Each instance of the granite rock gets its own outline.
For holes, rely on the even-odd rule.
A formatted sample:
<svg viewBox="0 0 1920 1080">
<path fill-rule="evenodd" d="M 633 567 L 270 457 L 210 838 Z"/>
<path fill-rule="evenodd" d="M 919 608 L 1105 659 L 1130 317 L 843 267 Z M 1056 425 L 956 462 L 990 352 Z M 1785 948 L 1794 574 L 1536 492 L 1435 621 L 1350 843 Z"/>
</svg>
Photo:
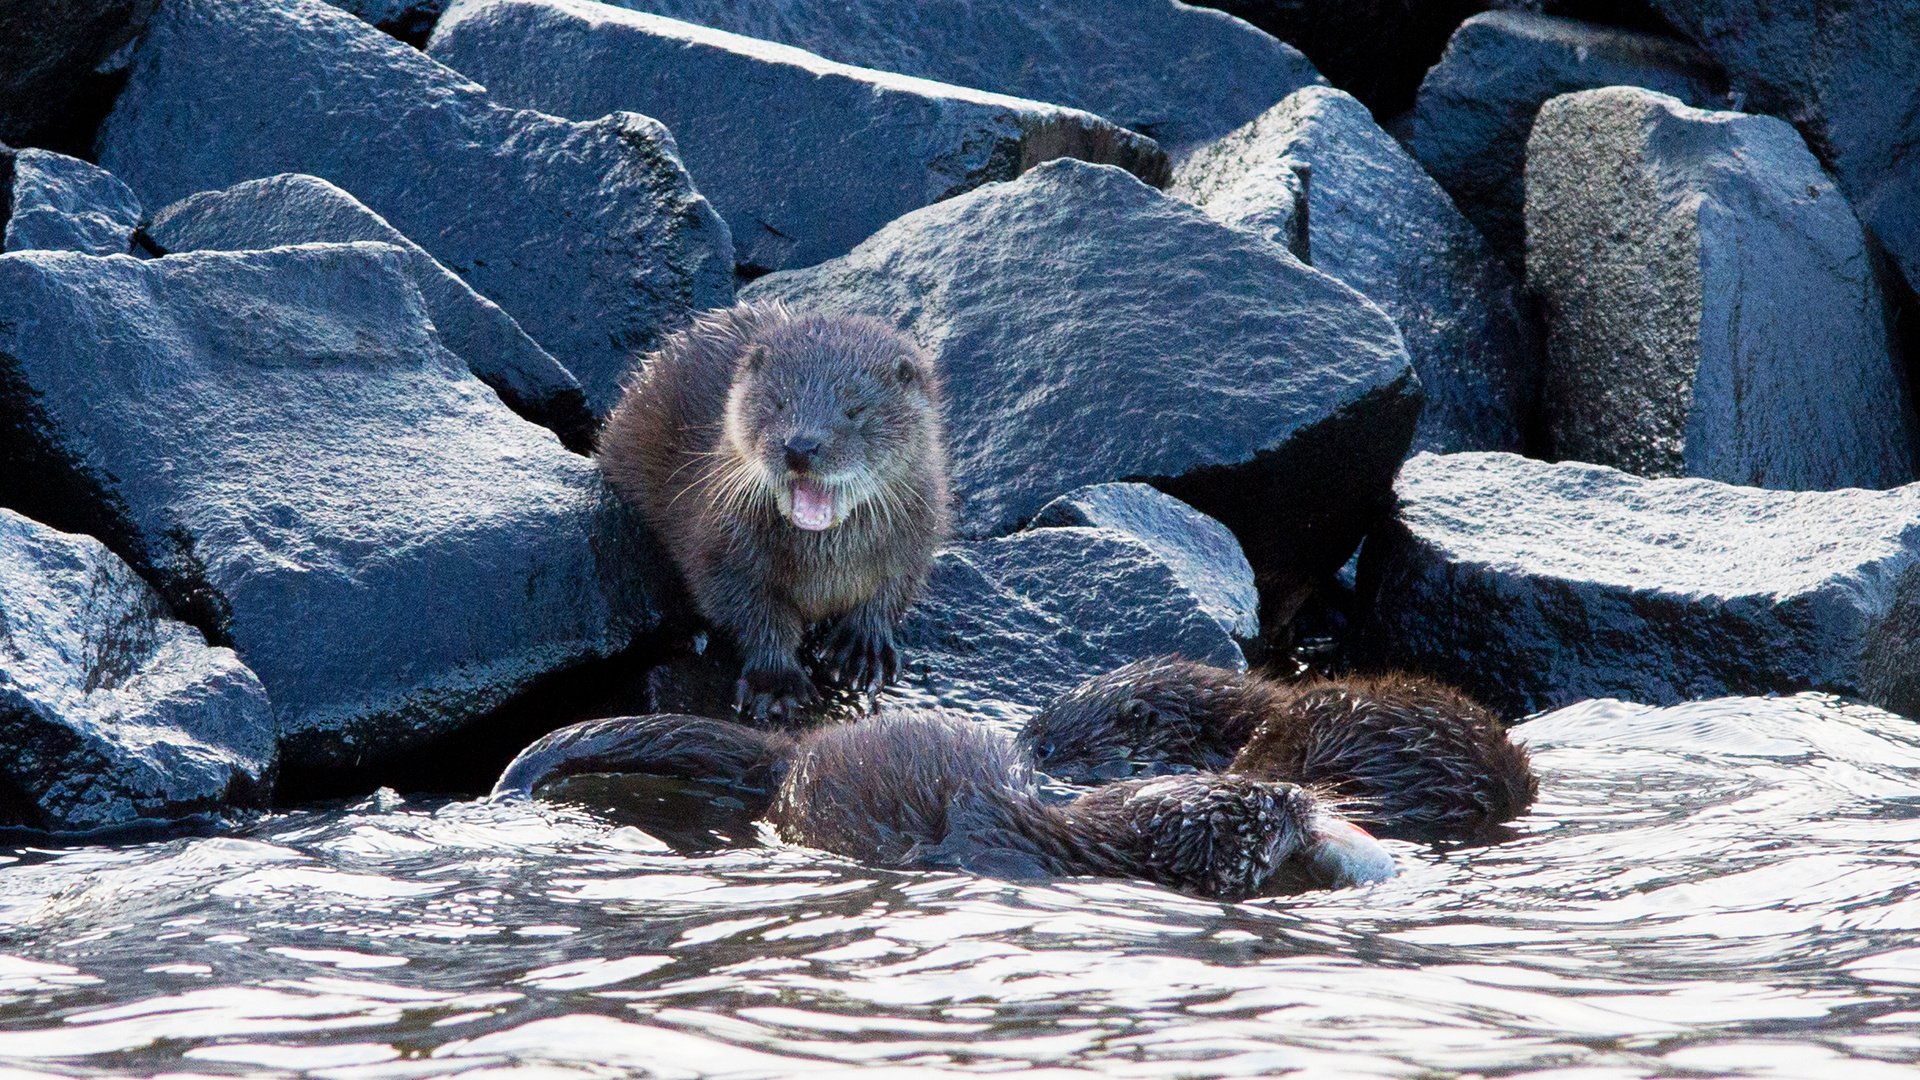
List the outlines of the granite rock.
<svg viewBox="0 0 1920 1080">
<path fill-rule="evenodd" d="M 127 186 L 102 168 L 81 160 L 41 149 L 13 149 L 0 144 L 0 251 L 67 250 L 101 255 L 131 253 L 142 212 L 139 201 Z"/>
</svg>

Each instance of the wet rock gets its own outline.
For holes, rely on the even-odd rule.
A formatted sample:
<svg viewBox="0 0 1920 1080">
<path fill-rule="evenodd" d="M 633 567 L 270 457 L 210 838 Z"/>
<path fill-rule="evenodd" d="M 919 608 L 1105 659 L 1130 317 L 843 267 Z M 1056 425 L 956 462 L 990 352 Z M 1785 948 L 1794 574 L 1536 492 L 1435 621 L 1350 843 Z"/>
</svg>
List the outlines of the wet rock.
<svg viewBox="0 0 1920 1080">
<path fill-rule="evenodd" d="M 1669 94 L 1700 107 L 1724 107 L 1723 81 L 1708 61 L 1685 43 L 1654 35 L 1593 25 L 1554 16 L 1501 11 L 1468 18 L 1453 35 L 1439 63 L 1427 73 L 1402 132 L 1408 150 L 1447 191 L 1494 248 L 1517 269 L 1525 261 L 1524 174 L 1528 137 L 1540 106 L 1553 96 L 1613 85 L 1639 86 Z"/>
<path fill-rule="evenodd" d="M 1400 505 L 1393 522 L 1370 535 L 1362 557 L 1362 582 L 1375 595 L 1365 646 L 1375 663 L 1400 665 L 1451 679 L 1514 716 L 1598 696 L 1659 705 L 1715 695 L 1821 690 L 1846 694 L 1914 716 L 1920 711 L 1920 484 L 1888 491 L 1778 492 L 1698 480 L 1649 480 L 1593 464 L 1548 464 L 1504 454 L 1419 455 L 1405 465 L 1396 487 Z"/>
<path fill-rule="evenodd" d="M 0 821 L 46 830 L 92 830 L 265 803 L 275 771 L 275 730 L 267 696 L 259 681 L 229 649 L 209 647 L 198 631 L 168 616 L 162 600 L 121 560 L 92 538 L 57 531 L 0 508 L 0 739 L 8 749 L 0 771 L 6 791 Z"/>
<path fill-rule="evenodd" d="M 1887 246 L 1912 289 L 1920 286 L 1920 141 L 1920 0 L 1793 0 L 1649 0 L 1664 17 L 1725 68 L 1747 111 L 1768 112 L 1792 121 L 1826 163 L 1863 222 Z"/>
<path fill-rule="evenodd" d="M 1155 551 L 1185 588 L 1224 630 L 1245 647 L 1259 635 L 1258 600 L 1252 568 L 1229 529 L 1186 504 L 1147 485 L 1135 483 L 1094 484 L 1071 492 L 1046 504 L 1033 518 L 1033 528 L 1070 527 L 1100 528 L 1127 534 Z"/>
<path fill-rule="evenodd" d="M 588 460 L 566 451 L 550 432 L 515 417 L 435 336 L 403 249 L 359 242 L 234 253 L 198 252 L 145 261 L 37 251 L 0 256 L 0 414 L 19 418 L 0 434 L 0 501 L 48 523 L 98 536 L 154 583 L 176 613 L 240 654 L 271 694 L 286 761 L 303 766 L 360 764 L 476 720 L 542 675 L 621 649 L 656 619 L 651 562 L 606 515 L 616 515 Z"/>
<path fill-rule="evenodd" d="M 1553 454 L 1656 476 L 1687 475 L 1775 488 L 1888 487 L 1914 478 L 1911 414 L 1889 344 L 1882 297 L 1862 229 L 1843 198 L 1793 128 L 1777 118 L 1695 110 L 1666 95 L 1623 86 L 1563 96 L 1543 107 L 1531 140 L 1528 165 L 1529 283 L 1543 305 L 1549 337 L 1544 412 Z"/>
<path fill-rule="evenodd" d="M 947 382 L 950 454 L 962 533 L 979 538 L 1017 529 L 1054 497 L 1086 484 L 1129 479 L 1149 482 L 1225 523 L 1241 541 L 1261 581 L 1264 618 L 1285 621 L 1303 583 L 1340 565 L 1385 504 L 1391 477 L 1412 436 L 1421 393 L 1399 335 L 1385 315 L 1349 287 L 1304 265 L 1271 242 L 1217 223 L 1115 168 L 1061 160 L 902 217 L 840 260 L 755 281 L 744 295 L 817 309 L 865 313 L 891 320 L 937 355 Z"/>
<path fill-rule="evenodd" d="M 1295 216 L 1288 193 L 1307 169 L 1307 244 L 1314 266 L 1356 288 L 1384 309 L 1401 331 L 1427 396 L 1414 447 L 1442 452 L 1469 449 L 1519 450 L 1537 391 L 1539 358 L 1514 276 L 1497 263 L 1477 230 L 1462 217 L 1444 191 L 1375 123 L 1364 105 L 1342 91 L 1312 86 L 1297 92 L 1248 125 L 1197 151 L 1180 165 L 1169 193 L 1189 199 L 1219 221 L 1280 239 L 1276 231 Z"/>
<path fill-rule="evenodd" d="M 691 185 L 665 128 L 648 118 L 623 113 L 580 124 L 495 105 L 478 85 L 321 0 L 175 0 L 155 15 L 135 57 L 128 85 L 100 135 L 100 160 L 153 207 L 245 180 L 288 172 L 318 175 L 345 189 L 507 312 L 577 377 L 597 412 L 610 407 L 629 362 L 692 312 L 731 302 L 733 260 L 724 224 Z"/>
<path fill-rule="evenodd" d="M 16 150 L 0 144 L 0 250 L 69 250 L 101 255 L 129 252 L 143 211 L 138 200 L 126 185 L 98 166 L 65 155 L 37 149 Z"/>
<path fill-rule="evenodd" d="M 895 0 L 768 0 L 751 4 L 730 0 L 620 0 L 622 6 L 798 47 L 837 61 L 1083 109 L 1150 136 L 1172 152 L 1229 132 L 1298 88 L 1323 81 L 1302 53 L 1232 17 L 1168 0 L 1108 0 L 1097 5 L 1060 3 L 1056 0 L 1010 0 L 986 5 L 970 0 L 919 0 L 906 10 Z"/>
<path fill-rule="evenodd" d="M 12 0 L 0 8 L 0 41 L 5 43 L 4 57 L 0 59 L 0 141 L 40 140 L 70 122 L 78 108 L 84 105 L 96 71 L 137 35 L 159 0 Z"/>
<path fill-rule="evenodd" d="M 428 49 L 433 57 L 484 83 L 496 100 L 584 120 L 625 109 L 655 117 L 680 134 L 683 156 L 700 189 L 729 221 L 739 264 L 751 273 L 808 265 L 838 256 L 899 215 L 995 180 L 1011 179 L 1038 162 L 1063 155 L 1123 166 L 1151 183 L 1165 184 L 1167 158 L 1152 141 L 1085 112 L 841 64 L 791 48 L 648 14 L 577 0 L 458 0 L 441 20 Z"/>
<path fill-rule="evenodd" d="M 569 446 L 582 451 L 590 445 L 594 422 L 579 384 L 563 366 L 524 333 L 516 321 L 348 193 L 320 178 L 295 174 L 283 174 L 189 197 L 157 212 L 147 230 L 153 241 L 166 251 L 249 250 L 314 242 L 378 241 L 407 251 L 409 274 L 443 343 L 520 415 L 555 430 Z"/>
<path fill-rule="evenodd" d="M 1015 722 L 1085 678 L 1138 659 L 1174 653 L 1237 669 L 1246 667 L 1243 654 L 1213 608 L 1183 577 L 1214 556 L 1204 535 L 1161 528 L 1150 539 L 1107 527 L 1050 527 L 995 539 L 954 544 L 937 555 L 926 589 L 897 630 L 897 641 L 907 662 L 903 682 L 888 695 Z M 704 658 L 685 658 L 652 673 L 651 711 L 684 711 L 697 715 L 728 716 L 738 662 L 717 649 Z"/>
</svg>

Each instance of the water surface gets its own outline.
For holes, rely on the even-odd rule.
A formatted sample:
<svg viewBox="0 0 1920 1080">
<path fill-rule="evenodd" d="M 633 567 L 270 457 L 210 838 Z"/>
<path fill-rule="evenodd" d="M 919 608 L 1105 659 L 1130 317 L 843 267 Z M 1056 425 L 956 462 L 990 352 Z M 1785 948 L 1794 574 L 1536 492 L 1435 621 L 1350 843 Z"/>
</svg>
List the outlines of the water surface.
<svg viewBox="0 0 1920 1080">
<path fill-rule="evenodd" d="M 1920 734 L 1911 721 L 1818 695 L 1731 700 L 1659 710 L 1595 701 L 1523 725 L 1541 777 L 1541 802 L 1504 843 L 1441 850 L 1394 842 L 1402 876 L 1376 887 L 1228 905 L 1105 880 L 1018 885 L 951 874 L 880 872 L 805 850 L 766 847 L 678 855 L 650 834 L 575 808 L 376 798 L 350 807 L 273 815 L 227 835 L 131 845 L 7 850 L 0 871 L 0 1068 L 64 1075 L 298 1073 L 346 1079 L 533 1072 L 541 1075 L 784 1076 L 863 1065 L 887 1075 L 973 1074 L 1195 1076 L 1277 1073 L 1408 1076 L 1436 1071 L 1559 1077 L 1913 1075 L 1920 1035 Z M 751 827 L 720 821 L 717 832 L 751 840 Z"/>
</svg>

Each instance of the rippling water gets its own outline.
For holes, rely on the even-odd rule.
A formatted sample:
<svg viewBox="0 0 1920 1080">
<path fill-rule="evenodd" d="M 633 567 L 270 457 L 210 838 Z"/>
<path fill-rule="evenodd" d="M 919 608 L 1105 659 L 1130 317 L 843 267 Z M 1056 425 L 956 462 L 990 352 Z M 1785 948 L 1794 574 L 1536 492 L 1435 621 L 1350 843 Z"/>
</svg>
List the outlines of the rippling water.
<svg viewBox="0 0 1920 1080">
<path fill-rule="evenodd" d="M 640 830 L 559 806 L 410 802 L 387 795 L 344 809 L 275 815 L 233 835 L 126 846 L 9 850 L 0 884 L 0 1068 L 66 1074 L 300 1072 L 345 1079 L 493 1073 L 781 1076 L 861 1065 L 896 1074 L 1035 1070 L 1037 1075 L 1207 1076 L 1302 1070 L 1344 1076 L 1466 1072 L 1593 1077 L 1670 1075 L 1911 1076 L 1920 1040 L 1920 728 L 1879 711 L 1809 695 L 1779 700 L 1738 699 L 1659 710 L 1596 701 L 1524 725 L 1542 781 L 1540 804 L 1505 843 L 1443 851 L 1395 843 L 1403 875 L 1373 888 L 1227 906 L 1111 881 L 1016 885 L 949 874 L 877 872 L 806 851 L 768 847 L 679 855 Z"/>
</svg>

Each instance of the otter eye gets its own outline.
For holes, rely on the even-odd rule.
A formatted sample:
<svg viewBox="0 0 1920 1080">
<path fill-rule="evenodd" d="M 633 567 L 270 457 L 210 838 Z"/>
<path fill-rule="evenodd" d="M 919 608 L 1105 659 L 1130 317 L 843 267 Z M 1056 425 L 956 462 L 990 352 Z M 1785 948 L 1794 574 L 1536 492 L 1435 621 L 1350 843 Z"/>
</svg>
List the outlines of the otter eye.
<svg viewBox="0 0 1920 1080">
<path fill-rule="evenodd" d="M 1050 740 L 1040 744 L 1036 749 L 1037 758 L 1044 759 L 1050 758 L 1055 753 L 1055 744 Z"/>
<path fill-rule="evenodd" d="M 909 385 L 914 381 L 916 374 L 912 361 L 901 360 L 895 372 L 897 381 L 903 385 Z"/>
<path fill-rule="evenodd" d="M 856 405 L 846 410 L 844 414 L 846 419 L 851 420 L 855 420 L 866 411 L 866 405 Z"/>
</svg>

